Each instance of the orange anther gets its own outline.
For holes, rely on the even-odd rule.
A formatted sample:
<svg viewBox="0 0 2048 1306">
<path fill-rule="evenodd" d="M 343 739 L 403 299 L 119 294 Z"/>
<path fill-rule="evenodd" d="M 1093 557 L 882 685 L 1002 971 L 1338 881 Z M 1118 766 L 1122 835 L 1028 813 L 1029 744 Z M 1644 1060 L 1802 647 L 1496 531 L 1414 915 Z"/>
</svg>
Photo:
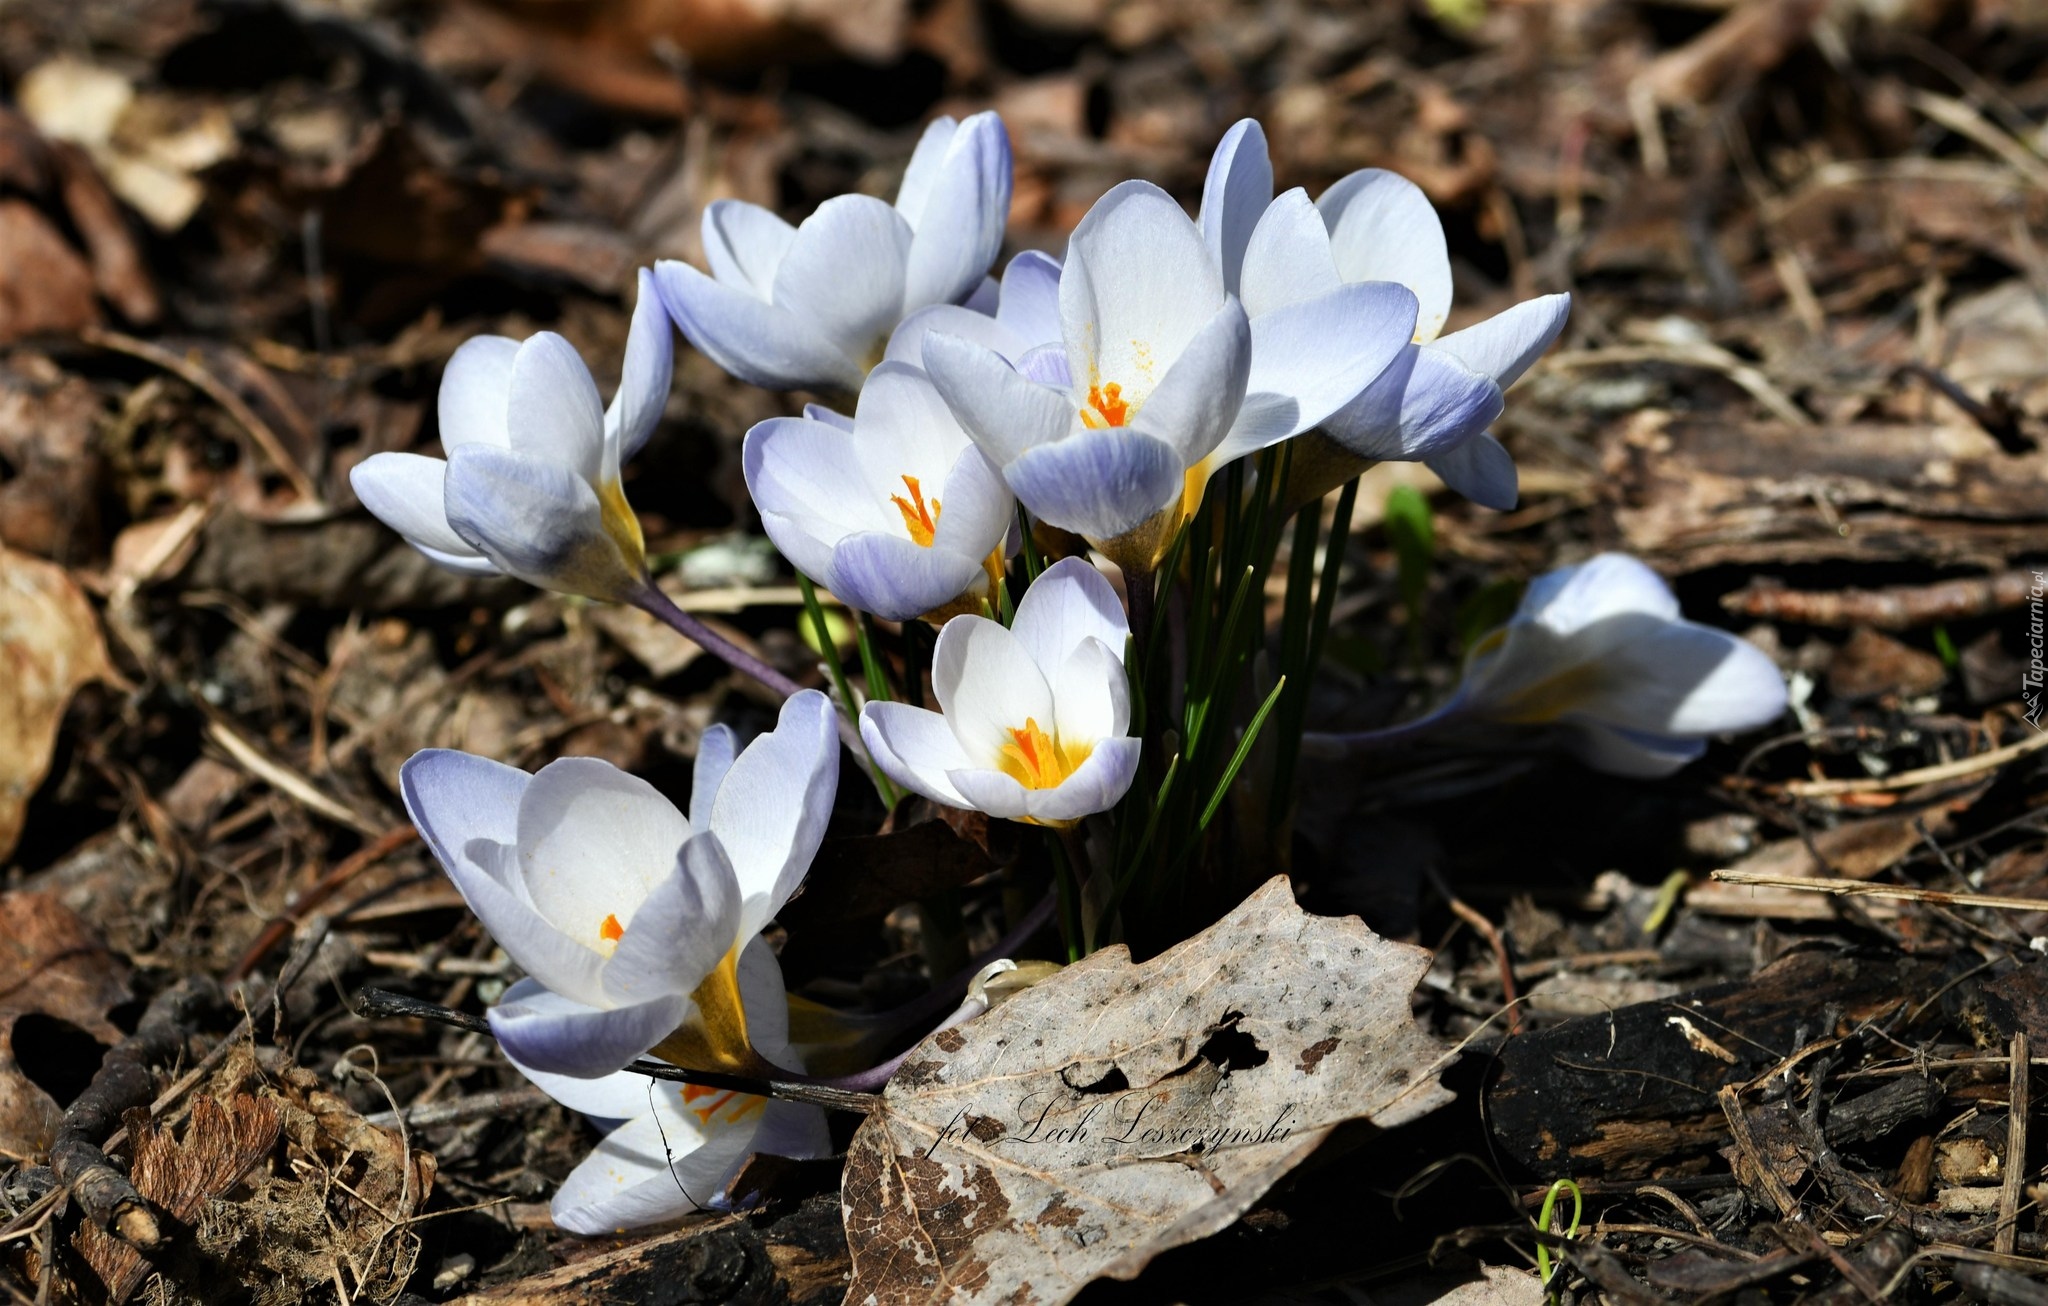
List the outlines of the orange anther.
<svg viewBox="0 0 2048 1306">
<path fill-rule="evenodd" d="M 932 547 L 941 506 L 938 500 L 933 499 L 927 504 L 918 478 L 904 474 L 901 478 L 909 492 L 909 498 L 899 495 L 889 496 L 902 515 L 906 530 L 914 543 L 927 548 Z"/>
</svg>

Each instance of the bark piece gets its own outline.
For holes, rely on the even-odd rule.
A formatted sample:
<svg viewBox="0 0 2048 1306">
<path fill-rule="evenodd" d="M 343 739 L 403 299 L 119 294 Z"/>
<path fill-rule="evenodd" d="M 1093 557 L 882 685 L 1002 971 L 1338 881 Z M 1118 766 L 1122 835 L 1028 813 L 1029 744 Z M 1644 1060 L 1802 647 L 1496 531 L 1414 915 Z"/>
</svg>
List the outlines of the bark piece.
<svg viewBox="0 0 2048 1306">
<path fill-rule="evenodd" d="M 1215 1232 L 1233 1220 L 1343 1121 L 1362 1118 L 1391 1129 L 1449 1100 L 1435 1076 L 1444 1050 L 1414 1026 L 1408 999 L 1429 961 L 1421 949 L 1380 939 L 1355 918 L 1313 918 L 1295 906 L 1287 879 L 1277 876 L 1211 928 L 1138 966 L 1121 947 L 1105 949 L 1017 996 L 982 1020 L 934 1035 L 910 1053 L 853 1140 L 842 1191 L 855 1276 L 848 1303 L 1062 1303 L 1095 1277 L 1133 1278 L 1157 1253 Z"/>
</svg>

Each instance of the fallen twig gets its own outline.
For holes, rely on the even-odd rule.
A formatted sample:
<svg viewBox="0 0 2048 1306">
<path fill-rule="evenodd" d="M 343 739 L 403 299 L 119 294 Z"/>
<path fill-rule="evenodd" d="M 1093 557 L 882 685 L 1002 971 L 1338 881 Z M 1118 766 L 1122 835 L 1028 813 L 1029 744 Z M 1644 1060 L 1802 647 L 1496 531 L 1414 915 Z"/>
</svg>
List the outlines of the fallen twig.
<svg viewBox="0 0 2048 1306">
<path fill-rule="evenodd" d="M 1956 893 L 1905 886 L 1886 885 L 1848 879 L 1791 876 L 1766 873 L 1717 870 L 1711 873 L 1714 880 L 1731 884 L 1790 889 L 1841 896 L 1862 896 L 1919 902 L 1943 906 L 1987 907 L 2023 911 L 2048 911 L 2048 899 L 2017 897 L 1965 892 Z"/>
<path fill-rule="evenodd" d="M 1742 616 L 1834 628 L 1861 626 L 1897 631 L 1987 614 L 2019 606 L 2025 602 L 2035 581 L 2032 572 L 2010 571 L 1989 576 L 1954 579 L 1926 585 L 1828 591 L 1806 591 L 1754 584 L 1722 597 L 1723 609 Z"/>
</svg>

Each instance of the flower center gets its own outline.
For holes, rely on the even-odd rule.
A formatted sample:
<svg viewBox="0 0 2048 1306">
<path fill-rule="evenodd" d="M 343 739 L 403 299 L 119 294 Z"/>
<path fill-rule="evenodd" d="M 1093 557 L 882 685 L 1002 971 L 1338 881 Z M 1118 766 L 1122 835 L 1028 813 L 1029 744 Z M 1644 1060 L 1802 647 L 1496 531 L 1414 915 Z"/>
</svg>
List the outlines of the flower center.
<svg viewBox="0 0 2048 1306">
<path fill-rule="evenodd" d="M 1054 788 L 1070 777 L 1092 752 L 1092 745 L 1067 745 L 1042 730 L 1033 718 L 1028 718 L 1023 727 L 1008 729 L 1011 742 L 1001 746 L 998 767 L 1028 789 L 1039 790 Z"/>
<path fill-rule="evenodd" d="M 1097 430 L 1126 426 L 1132 414 L 1132 406 L 1122 398 L 1122 388 L 1119 383 L 1112 382 L 1105 384 L 1098 383 L 1090 385 L 1087 405 L 1080 410 L 1081 421 L 1089 428 Z"/>
<path fill-rule="evenodd" d="M 935 497 L 928 502 L 922 493 L 919 478 L 903 474 L 901 478 L 909 493 L 907 498 L 901 495 L 890 495 L 891 501 L 901 513 L 906 530 L 913 542 L 924 548 L 932 547 L 941 510 L 941 503 Z"/>
</svg>

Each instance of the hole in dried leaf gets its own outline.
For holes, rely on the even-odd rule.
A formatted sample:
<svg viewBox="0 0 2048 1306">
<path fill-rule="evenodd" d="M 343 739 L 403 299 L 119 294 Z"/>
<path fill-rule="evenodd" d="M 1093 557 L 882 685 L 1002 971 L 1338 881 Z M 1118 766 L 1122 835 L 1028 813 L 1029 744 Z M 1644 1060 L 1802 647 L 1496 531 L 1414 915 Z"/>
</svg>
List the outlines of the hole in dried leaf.
<svg viewBox="0 0 2048 1306">
<path fill-rule="evenodd" d="M 1252 1036 L 1236 1027 L 1243 1013 L 1233 1011 L 1228 1013 L 1197 1052 L 1198 1058 L 1207 1060 L 1221 1068 L 1226 1075 L 1232 1072 L 1251 1069 L 1268 1062 L 1269 1055 Z"/>
<path fill-rule="evenodd" d="M 1061 1071 L 1061 1079 L 1075 1092 L 1086 1094 L 1098 1094 L 1122 1092 L 1128 1090 L 1131 1086 L 1123 1070 L 1113 1064 L 1108 1071 L 1092 1082 L 1084 1084 L 1075 1083 L 1071 1076 L 1074 1067 L 1069 1067 Z"/>
</svg>

